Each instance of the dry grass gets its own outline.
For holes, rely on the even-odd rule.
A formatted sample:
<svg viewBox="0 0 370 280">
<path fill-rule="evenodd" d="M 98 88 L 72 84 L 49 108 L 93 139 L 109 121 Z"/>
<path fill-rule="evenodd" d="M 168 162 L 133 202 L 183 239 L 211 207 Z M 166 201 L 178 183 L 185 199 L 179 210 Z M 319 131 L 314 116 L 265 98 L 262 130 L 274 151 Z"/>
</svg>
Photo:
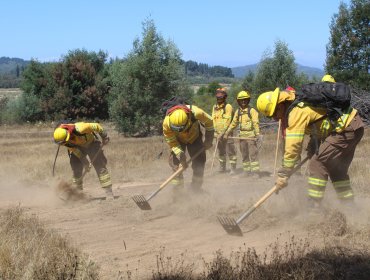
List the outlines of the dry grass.
<svg viewBox="0 0 370 280">
<path fill-rule="evenodd" d="M 229 258 L 224 257 L 221 252 L 217 252 L 216 256 L 212 262 L 205 264 L 206 269 L 202 276 L 194 279 L 217 279 L 256 280 L 269 279 L 273 280 L 296 279 L 304 280 L 315 279 L 367 279 L 370 274 L 370 251 L 362 251 L 355 249 L 336 246 L 327 246 L 321 249 L 311 248 L 308 240 L 295 240 L 294 235 L 290 240 L 282 245 L 277 241 L 269 246 L 263 254 L 258 255 L 254 248 L 245 248 L 233 253 Z"/>
<path fill-rule="evenodd" d="M 153 272 L 152 279 L 326 279 L 368 279 L 370 262 L 369 252 L 370 236 L 369 228 L 350 229 L 340 213 L 332 213 L 332 227 L 327 227 L 323 234 L 331 237 L 322 248 L 311 248 L 307 241 L 297 241 L 293 239 L 281 247 L 278 243 L 270 246 L 264 254 L 258 255 L 253 248 L 242 249 L 229 257 L 222 256 L 222 252 L 217 252 L 213 261 L 204 264 L 204 272 L 195 275 L 193 263 L 160 254 L 157 259 L 157 271 Z M 98 279 L 97 268 L 76 249 L 70 246 L 68 241 L 54 232 L 46 230 L 36 217 L 26 218 L 18 207 L 8 210 L 1 215 L 0 238 L 0 279 Z M 52 167 L 57 146 L 52 143 L 53 124 L 39 124 L 34 126 L 28 125 L 17 127 L 2 127 L 0 138 L 0 152 L 2 160 L 0 164 L 0 179 L 0 185 L 8 184 L 11 179 L 24 186 L 38 186 L 50 188 L 52 180 Z M 108 167 L 111 172 L 114 185 L 123 182 L 138 181 L 149 182 L 154 179 L 162 180 L 172 173 L 166 162 L 169 152 L 161 136 L 141 139 L 126 138 L 113 131 L 109 124 L 104 124 L 108 129 L 112 141 L 104 148 L 108 161 Z M 367 128 L 365 137 L 358 148 L 350 170 L 354 190 L 361 198 L 369 197 L 368 183 L 370 179 L 370 164 L 368 158 L 370 154 L 370 132 Z M 263 170 L 270 170 L 274 163 L 276 134 L 267 134 L 260 155 L 261 166 Z M 57 161 L 56 174 L 68 179 L 71 175 L 67 153 L 62 147 Z M 89 174 L 86 178 L 85 185 L 100 186 L 96 175 Z M 120 279 L 136 279 L 131 273 L 120 274 Z M 234 209 L 225 209 L 228 214 Z M 212 156 L 213 150 L 207 154 Z"/>
<path fill-rule="evenodd" d="M 45 229 L 42 223 L 35 217 L 27 217 L 21 208 L 18 207 L 7 210 L 1 213 L 0 220 L 1 225 L 0 230 L 0 279 L 28 279 L 32 280 L 61 279 L 99 279 L 98 267 L 77 249 L 70 245 L 70 242 L 52 230 Z"/>
<path fill-rule="evenodd" d="M 203 261 L 203 271 L 197 274 L 194 269 L 195 263 L 188 260 L 186 254 L 176 257 L 170 256 L 166 256 L 164 248 L 160 252 L 157 258 L 157 265 L 156 270 L 152 272 L 152 276 L 147 278 L 153 280 L 258 280 L 312 280 L 316 279 L 339 280 L 352 279 L 363 280 L 367 279 L 370 274 L 370 250 L 360 250 L 360 248 L 326 244 L 323 248 L 312 248 L 308 239 L 296 239 L 293 235 L 287 242 L 281 243 L 278 238 L 273 244 L 270 244 L 262 254 L 258 254 L 254 248 L 249 248 L 244 243 L 244 247 L 232 252 L 229 256 L 225 256 L 222 251 L 217 251 L 211 262 Z M 130 271 L 120 275 L 119 279 L 138 279 Z"/>
</svg>

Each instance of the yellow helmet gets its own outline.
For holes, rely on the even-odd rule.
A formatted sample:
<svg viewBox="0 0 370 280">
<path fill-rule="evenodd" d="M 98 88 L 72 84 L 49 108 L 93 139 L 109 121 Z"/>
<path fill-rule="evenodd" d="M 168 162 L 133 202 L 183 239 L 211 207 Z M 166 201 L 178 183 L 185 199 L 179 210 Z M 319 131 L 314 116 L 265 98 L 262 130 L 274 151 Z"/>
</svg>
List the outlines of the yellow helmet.
<svg viewBox="0 0 370 280">
<path fill-rule="evenodd" d="M 277 104 L 280 91 L 278 87 L 273 91 L 271 91 L 260 94 L 257 100 L 257 108 L 259 112 L 268 117 L 270 117 L 274 114 Z"/>
<path fill-rule="evenodd" d="M 70 136 L 70 134 L 67 129 L 61 128 L 59 127 L 55 129 L 54 134 L 54 139 L 55 143 L 62 144 L 60 143 L 67 142 L 69 140 Z"/>
<path fill-rule="evenodd" d="M 169 120 L 171 129 L 175 131 L 179 132 L 183 131 L 186 127 L 188 123 L 189 117 L 188 119 L 188 114 L 182 109 L 176 109 L 176 110 L 172 112 L 169 116 Z"/>
<path fill-rule="evenodd" d="M 242 99 L 246 99 L 250 98 L 250 95 L 248 91 L 240 91 L 237 96 L 237 100 Z"/>
<path fill-rule="evenodd" d="M 329 82 L 333 83 L 337 82 L 335 80 L 331 75 L 327 74 L 323 76 L 322 81 L 323 82 Z"/>
</svg>

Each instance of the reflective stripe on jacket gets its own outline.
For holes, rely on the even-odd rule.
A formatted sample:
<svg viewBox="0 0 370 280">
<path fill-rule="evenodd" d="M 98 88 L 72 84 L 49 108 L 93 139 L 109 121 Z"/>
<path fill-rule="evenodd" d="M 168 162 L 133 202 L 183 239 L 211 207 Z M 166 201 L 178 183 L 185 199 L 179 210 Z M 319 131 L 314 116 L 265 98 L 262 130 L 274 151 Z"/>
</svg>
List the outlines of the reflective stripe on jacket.
<svg viewBox="0 0 370 280">
<path fill-rule="evenodd" d="M 240 132 L 239 136 L 250 137 L 254 137 L 260 135 L 258 111 L 253 108 L 248 108 L 248 107 L 244 109 L 239 108 L 235 113 L 232 121 L 229 127 L 228 132 L 228 133 L 232 131 L 238 126 L 239 126 Z M 248 112 L 249 109 L 249 114 Z"/>
<path fill-rule="evenodd" d="M 214 130 L 212 117 L 204 111 L 198 107 L 193 105 L 188 105 L 186 106 L 192 110 L 192 117 L 189 118 L 191 122 L 188 129 L 181 132 L 177 132 L 173 131 L 170 127 L 169 116 L 166 116 L 163 122 L 163 132 L 164 138 L 167 143 L 170 147 L 173 152 L 177 155 L 181 153 L 182 149 L 180 143 L 186 144 L 190 143 L 190 144 L 194 142 L 200 135 L 199 128 L 199 122 L 203 125 L 206 131 L 212 131 Z"/>
<path fill-rule="evenodd" d="M 212 115 L 215 131 L 217 134 L 221 134 L 225 133 L 231 122 L 233 114 L 233 110 L 232 105 L 223 103 L 222 105 L 217 104 L 213 106 Z"/>
</svg>

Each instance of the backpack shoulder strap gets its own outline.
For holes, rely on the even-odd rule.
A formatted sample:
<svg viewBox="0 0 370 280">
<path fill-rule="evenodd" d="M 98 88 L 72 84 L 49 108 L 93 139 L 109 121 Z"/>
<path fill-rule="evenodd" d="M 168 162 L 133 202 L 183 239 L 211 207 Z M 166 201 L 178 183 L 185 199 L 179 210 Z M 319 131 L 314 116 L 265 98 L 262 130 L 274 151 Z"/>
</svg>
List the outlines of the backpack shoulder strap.
<svg viewBox="0 0 370 280">
<path fill-rule="evenodd" d="M 166 115 L 170 115 L 171 113 L 177 109 L 183 109 L 186 113 L 190 113 L 192 108 L 192 105 L 190 105 L 190 109 L 184 104 L 178 104 L 180 105 L 176 105 L 170 108 L 166 111 Z"/>
</svg>

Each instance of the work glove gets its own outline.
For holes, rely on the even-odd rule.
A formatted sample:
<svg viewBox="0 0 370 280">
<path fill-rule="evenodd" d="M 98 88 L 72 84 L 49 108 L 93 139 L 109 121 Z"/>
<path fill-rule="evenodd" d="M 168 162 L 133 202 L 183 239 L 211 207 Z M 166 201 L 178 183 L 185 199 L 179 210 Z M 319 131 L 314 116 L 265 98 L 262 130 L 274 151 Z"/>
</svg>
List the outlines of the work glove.
<svg viewBox="0 0 370 280">
<path fill-rule="evenodd" d="M 276 190 L 276 194 L 278 194 L 280 190 L 287 186 L 288 184 L 288 177 L 280 177 L 278 176 L 275 182 Z"/>
<path fill-rule="evenodd" d="M 176 156 L 180 163 L 180 164 L 184 169 L 188 167 L 187 161 L 186 158 L 185 152 L 182 151 L 181 153 Z"/>
<path fill-rule="evenodd" d="M 102 142 L 104 146 L 105 145 L 109 143 L 110 139 L 107 135 L 106 137 L 102 138 Z"/>
<path fill-rule="evenodd" d="M 288 185 L 288 180 L 291 174 L 292 169 L 291 168 L 283 167 L 279 169 L 277 173 L 278 176 L 275 183 L 276 189 L 276 190 L 277 195 L 279 191 Z"/>
<path fill-rule="evenodd" d="M 206 131 L 205 134 L 205 139 L 203 145 L 204 149 L 207 150 L 211 148 L 213 144 L 212 145 L 214 135 L 214 131 L 213 130 L 211 131 Z"/>
<path fill-rule="evenodd" d="M 219 142 L 223 140 L 224 138 L 224 133 L 222 133 L 218 135 L 217 138 L 217 139 Z"/>
</svg>

